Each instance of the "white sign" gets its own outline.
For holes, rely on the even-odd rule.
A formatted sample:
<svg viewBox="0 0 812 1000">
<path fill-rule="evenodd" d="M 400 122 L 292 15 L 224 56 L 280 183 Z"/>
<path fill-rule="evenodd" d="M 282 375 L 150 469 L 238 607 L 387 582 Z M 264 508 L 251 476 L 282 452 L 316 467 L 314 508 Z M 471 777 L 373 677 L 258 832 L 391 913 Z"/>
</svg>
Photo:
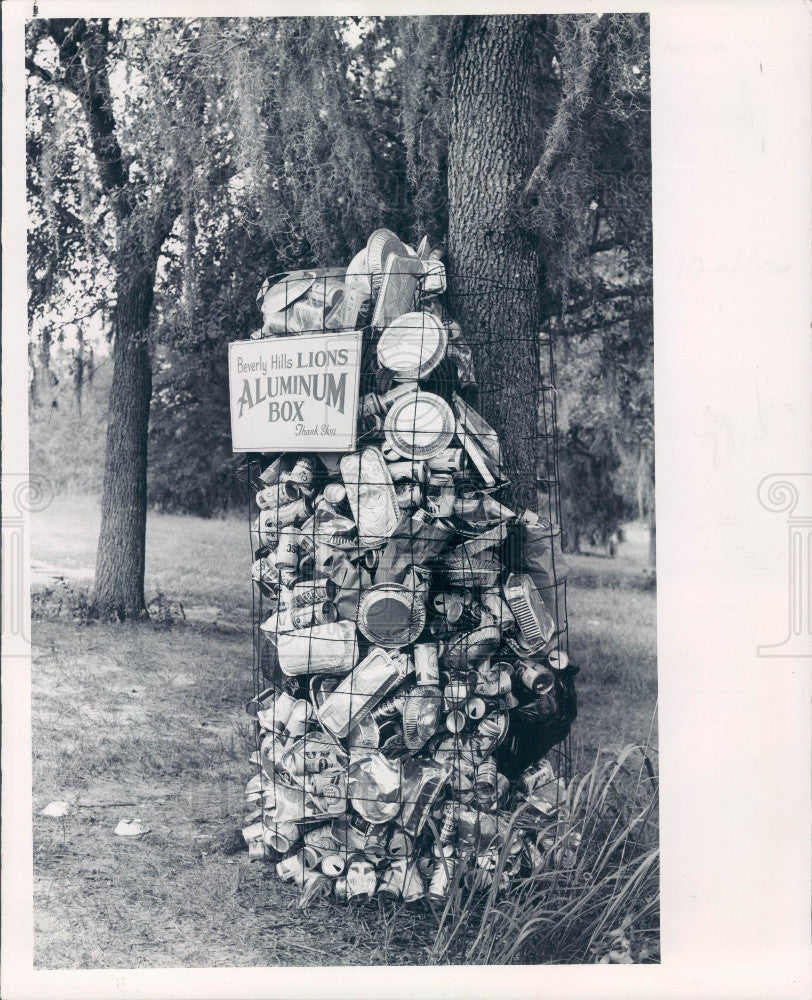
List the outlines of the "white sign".
<svg viewBox="0 0 812 1000">
<path fill-rule="evenodd" d="M 229 345 L 229 381 L 232 445 L 235 452 L 257 451 L 262 452 L 346 452 L 355 450 L 360 371 L 362 330 L 347 332 L 300 335 L 234 342 Z"/>
</svg>

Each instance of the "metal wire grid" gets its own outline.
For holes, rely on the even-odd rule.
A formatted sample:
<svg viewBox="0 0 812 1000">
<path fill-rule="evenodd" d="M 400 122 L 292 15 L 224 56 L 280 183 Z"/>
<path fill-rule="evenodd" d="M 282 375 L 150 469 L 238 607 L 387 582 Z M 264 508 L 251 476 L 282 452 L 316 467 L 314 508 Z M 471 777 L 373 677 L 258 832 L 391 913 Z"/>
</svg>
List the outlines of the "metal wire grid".
<svg viewBox="0 0 812 1000">
<path fill-rule="evenodd" d="M 558 578 L 555 567 L 556 535 L 560 530 L 560 499 L 555 387 L 554 345 L 551 337 L 536 336 L 529 344 L 529 337 L 506 336 L 500 331 L 498 340 L 509 349 L 521 346 L 534 352 L 538 358 L 538 386 L 533 388 L 539 420 L 528 430 L 533 468 L 506 470 L 514 484 L 532 476 L 539 513 L 544 513 L 549 531 L 553 583 L 550 593 L 543 594 L 546 603 L 551 604 L 557 628 L 549 648 L 569 653 L 566 580 Z M 280 311 L 285 321 L 285 333 L 326 333 L 331 329 L 327 324 L 332 311 L 342 302 L 344 293 L 333 275 L 317 275 L 306 292 L 305 305 L 312 299 L 318 303 L 315 314 L 300 310 L 299 319 L 292 325 L 288 321 L 297 317 L 291 307 L 297 300 L 287 294 L 289 285 L 286 281 L 283 307 Z M 271 665 L 266 662 L 272 645 L 278 647 L 280 637 L 278 627 L 270 644 L 259 627 L 266 621 L 268 589 L 262 582 L 254 582 L 252 595 L 253 643 L 253 675 L 255 699 L 259 698 L 271 682 L 276 686 L 280 680 L 278 664 Z M 456 391 L 464 401 L 471 397 L 470 386 L 463 383 L 459 376 L 466 368 L 466 347 L 478 346 L 478 340 L 465 330 L 465 341 L 457 345 L 456 369 L 449 364 L 447 358 L 435 369 L 419 379 L 421 389 L 440 396 L 448 401 Z M 416 559 L 424 560 L 426 521 L 404 516 L 398 523 L 398 531 L 391 535 L 386 547 L 393 543 L 400 552 L 402 565 L 421 565 Z M 478 626 L 473 601 L 465 599 L 466 593 L 472 597 L 481 596 L 482 580 L 476 562 L 466 556 L 460 579 L 461 587 L 445 589 L 458 599 L 462 590 L 462 610 L 459 621 L 470 628 Z M 437 614 L 439 598 L 444 594 L 433 585 L 442 581 L 443 565 L 430 560 L 425 567 L 430 584 L 428 604 L 434 613 L 428 621 L 434 638 L 440 642 L 454 636 L 454 630 L 443 616 Z M 381 370 L 376 368 L 373 355 L 379 332 L 368 327 L 364 333 L 364 353 L 361 392 L 363 396 L 386 387 L 386 380 L 381 381 Z M 355 495 L 356 504 L 349 503 L 354 515 L 360 511 L 360 496 L 371 489 L 392 490 L 392 483 L 388 474 L 379 480 L 360 477 L 355 481 L 336 476 L 335 467 L 331 464 L 332 473 L 328 474 L 327 482 L 343 482 L 350 500 Z M 296 681 L 282 677 L 282 688 L 294 693 L 304 702 L 312 692 L 313 630 L 312 625 L 303 625 L 308 630 L 306 655 L 307 669 Z M 357 597 L 359 602 L 372 583 L 379 561 L 381 548 L 374 546 L 365 546 L 357 573 Z M 454 716 L 454 726 L 446 724 L 450 731 L 445 738 L 452 741 L 456 773 L 452 775 L 451 786 L 458 790 L 464 785 L 459 752 L 463 737 L 470 732 L 470 716 L 462 718 L 462 729 L 454 730 L 461 720 Z M 571 744 L 568 736 L 548 751 L 548 756 L 554 760 L 557 773 L 568 781 L 571 769 Z M 357 449 L 383 444 L 383 419 L 365 420 L 359 432 Z M 456 420 L 454 430 L 462 445 L 462 452 L 468 456 L 470 445 L 495 445 L 498 441 L 488 440 L 489 433 L 469 437 L 468 426 Z M 429 429 L 422 431 L 413 425 L 407 436 L 407 450 L 417 454 L 436 432 Z M 255 756 L 260 785 L 273 786 L 274 780 L 268 781 L 262 765 L 262 745 L 268 741 L 257 724 L 255 728 Z M 260 486 L 259 474 L 270 459 L 254 455 L 246 458 L 249 485 Z M 355 670 L 340 667 L 333 658 L 327 666 L 349 678 L 349 687 L 346 693 L 351 711 L 355 696 L 359 694 L 354 688 Z M 374 844 L 365 843 L 364 850 L 350 844 L 348 838 L 342 846 L 345 869 L 351 858 L 371 853 L 375 857 Z M 396 731 L 392 757 L 396 761 L 420 755 L 420 749 L 411 752 L 403 746 L 403 732 L 398 743 Z M 403 786 L 398 776 L 396 796 L 389 811 L 399 812 L 403 804 L 417 806 L 415 801 L 403 798 Z M 360 807 L 364 803 L 364 811 L 380 805 L 379 796 L 363 797 L 356 788 L 352 801 Z M 374 833 L 374 822 L 357 820 L 353 824 L 356 832 L 368 841 Z M 433 836 L 435 841 L 443 841 L 443 832 L 428 818 L 429 835 L 411 826 L 414 836 Z M 315 738 L 306 721 L 301 738 L 302 755 L 307 758 L 309 736 L 312 746 Z M 483 295 L 517 290 L 505 285 L 492 283 L 476 294 Z M 364 658 L 368 645 L 362 637 L 357 650 L 349 658 L 351 667 Z M 422 505 L 427 499 L 427 489 L 425 483 L 409 491 L 411 499 L 417 498 Z M 282 760 L 277 759 L 277 743 L 271 740 L 272 757 L 270 763 L 275 773 L 283 771 Z M 314 551 L 319 542 L 316 519 L 312 518 L 312 530 L 308 541 Z M 303 811 L 308 807 L 308 793 L 305 782 L 301 782 L 298 791 Z M 499 387 L 479 385 L 479 401 L 496 391 Z M 255 558 L 267 547 L 256 547 L 256 534 L 251 530 L 252 554 Z M 458 476 L 454 485 L 456 493 L 465 492 L 465 478 Z M 425 345 L 426 327 L 422 326 L 418 354 L 422 358 Z M 249 488 L 248 495 L 249 525 L 256 513 Z M 443 704 L 448 712 L 446 721 L 459 711 L 444 698 Z M 307 318 L 314 315 L 323 317 L 321 324 L 306 327 Z M 450 862 L 441 849 L 439 856 L 448 878 Z M 391 701 L 390 692 L 401 687 L 401 676 L 389 689 L 383 703 Z M 474 793 L 472 804 L 479 818 L 482 799 Z M 497 623 L 500 632 L 505 623 L 500 605 Z M 419 636 L 415 635 L 408 635 L 409 642 L 389 645 L 410 646 Z M 446 685 L 455 678 L 453 672 L 446 672 L 442 679 Z M 411 295 L 420 300 L 420 289 L 417 281 Z M 380 703 L 375 711 L 365 714 L 382 718 Z M 402 856 L 404 849 L 401 837 L 395 856 Z M 471 493 L 476 489 L 476 476 L 468 482 Z M 328 815 L 311 821 L 319 824 L 331 820 Z M 370 286 L 374 287 L 378 275 L 369 275 Z M 345 779 L 349 781 L 349 759 L 345 764 Z M 378 847 L 386 857 L 387 846 L 381 843 Z M 504 519 L 496 523 L 500 530 L 504 530 Z M 413 504 L 405 504 L 403 509 L 408 513 Z M 442 318 L 447 322 L 449 314 L 441 312 Z M 453 341 L 448 352 L 454 357 Z M 306 496 L 302 506 L 309 511 Z M 400 455 L 404 463 L 411 461 L 404 455 Z M 422 633 L 422 622 L 414 626 Z M 346 787 L 338 790 L 340 794 L 348 792 Z M 407 847 L 415 848 L 415 844 L 407 842 Z M 366 525 L 359 523 L 359 532 Z M 387 454 L 388 459 L 399 457 Z M 505 710 L 497 707 L 497 714 Z"/>
</svg>

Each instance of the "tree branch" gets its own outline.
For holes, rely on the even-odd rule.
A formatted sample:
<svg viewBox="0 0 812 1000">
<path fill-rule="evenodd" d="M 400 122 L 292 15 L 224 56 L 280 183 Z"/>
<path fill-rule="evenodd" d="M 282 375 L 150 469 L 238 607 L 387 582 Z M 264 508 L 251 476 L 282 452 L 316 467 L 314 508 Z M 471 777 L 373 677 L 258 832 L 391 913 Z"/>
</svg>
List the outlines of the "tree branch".
<svg viewBox="0 0 812 1000">
<path fill-rule="evenodd" d="M 116 125 L 113 113 L 107 62 L 108 25 L 106 20 L 90 23 L 82 19 L 70 21 L 49 20 L 50 35 L 58 46 L 60 63 L 64 70 L 66 83 L 79 99 L 87 121 L 90 140 L 104 188 L 116 206 L 116 211 L 125 219 L 133 208 L 128 185 L 128 174 L 116 133 Z"/>
<path fill-rule="evenodd" d="M 585 297 L 575 301 L 564 310 L 564 315 L 570 315 L 581 312 L 586 309 L 614 299 L 634 297 L 639 294 L 649 294 L 653 288 L 649 282 L 645 284 L 635 285 L 613 290 L 604 288 L 594 295 Z"/>
</svg>

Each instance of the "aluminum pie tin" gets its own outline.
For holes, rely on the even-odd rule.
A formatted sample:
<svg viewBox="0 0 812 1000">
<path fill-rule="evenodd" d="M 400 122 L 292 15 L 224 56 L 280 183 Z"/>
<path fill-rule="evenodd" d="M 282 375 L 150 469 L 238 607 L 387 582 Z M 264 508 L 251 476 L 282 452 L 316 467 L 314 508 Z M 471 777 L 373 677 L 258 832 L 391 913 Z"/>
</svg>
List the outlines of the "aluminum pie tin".
<svg viewBox="0 0 812 1000">
<path fill-rule="evenodd" d="M 415 642 L 425 627 L 426 613 L 422 600 L 410 589 L 400 584 L 384 583 L 373 586 L 365 591 L 359 603 L 357 628 L 369 641 L 387 649 L 396 649 Z"/>
<path fill-rule="evenodd" d="M 403 708 L 403 738 L 406 748 L 410 750 L 419 750 L 438 729 L 442 698 L 441 690 L 436 686 L 421 686 L 414 689 L 407 695 Z"/>
<path fill-rule="evenodd" d="M 384 228 L 374 231 L 368 238 L 366 249 L 366 263 L 371 277 L 373 290 L 378 291 L 382 281 L 386 262 L 392 254 L 404 257 L 410 256 L 408 248 L 391 230 Z"/>
<path fill-rule="evenodd" d="M 298 272 L 298 276 L 294 277 L 295 271 L 290 276 L 282 279 L 270 286 L 261 297 L 261 303 L 264 312 L 271 313 L 283 310 L 291 305 L 311 288 L 317 276 L 312 272 Z"/>
<path fill-rule="evenodd" d="M 383 330 L 377 344 L 377 356 L 380 364 L 395 374 L 396 378 L 414 380 L 424 378 L 435 369 L 445 355 L 448 342 L 447 330 L 433 313 L 415 311 L 403 314 Z"/>
<path fill-rule="evenodd" d="M 450 670 L 460 672 L 474 668 L 477 663 L 487 658 L 497 651 L 501 641 L 501 630 L 496 626 L 488 625 L 458 636 L 451 640 L 446 647 L 444 657 L 445 666 Z"/>
<path fill-rule="evenodd" d="M 397 400 L 387 414 L 384 424 L 384 432 L 387 442 L 393 450 L 404 458 L 422 460 L 430 459 L 445 449 L 452 440 L 455 426 L 455 419 L 450 407 L 441 397 L 418 389 Z"/>
</svg>

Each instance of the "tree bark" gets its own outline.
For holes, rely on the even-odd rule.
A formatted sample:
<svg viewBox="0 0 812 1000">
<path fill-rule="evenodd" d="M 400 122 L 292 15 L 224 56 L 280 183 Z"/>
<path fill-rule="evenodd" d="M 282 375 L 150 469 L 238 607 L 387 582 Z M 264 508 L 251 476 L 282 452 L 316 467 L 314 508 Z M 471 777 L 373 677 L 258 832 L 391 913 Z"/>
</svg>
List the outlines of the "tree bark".
<svg viewBox="0 0 812 1000">
<path fill-rule="evenodd" d="M 119 275 L 117 287 L 116 326 L 113 347 L 113 379 L 110 391 L 100 534 L 97 551 L 94 604 L 98 614 L 105 616 L 114 615 L 122 620 L 141 617 L 145 614 L 144 579 L 147 496 L 146 481 L 148 426 L 152 387 L 152 369 L 147 334 L 153 298 L 155 261 Z"/>
<path fill-rule="evenodd" d="M 516 224 L 521 192 L 538 161 L 543 131 L 531 109 L 538 108 L 536 89 L 539 72 L 538 31 L 543 19 L 524 16 L 484 16 L 463 19 L 452 71 L 452 102 L 448 162 L 449 217 L 449 290 L 452 307 L 472 347 L 480 394 L 480 409 L 499 436 L 505 475 L 511 481 L 510 501 L 535 509 L 537 504 L 539 387 L 540 265 L 538 241 Z"/>
</svg>

